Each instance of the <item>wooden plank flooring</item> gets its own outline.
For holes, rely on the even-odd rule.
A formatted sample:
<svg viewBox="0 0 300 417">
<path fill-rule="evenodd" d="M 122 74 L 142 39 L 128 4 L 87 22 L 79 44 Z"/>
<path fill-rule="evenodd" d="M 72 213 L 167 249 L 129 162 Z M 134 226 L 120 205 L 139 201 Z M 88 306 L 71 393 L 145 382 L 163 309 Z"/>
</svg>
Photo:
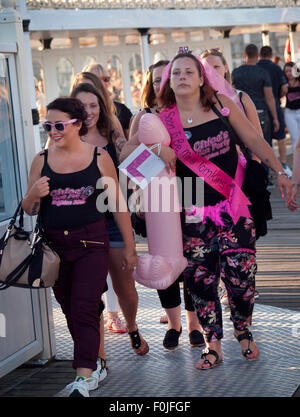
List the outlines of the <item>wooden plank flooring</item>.
<svg viewBox="0 0 300 417">
<path fill-rule="evenodd" d="M 260 297 L 256 302 L 273 306 L 300 311 L 300 209 L 295 213 L 289 212 L 285 207 L 285 203 L 280 197 L 277 189 L 273 189 L 272 194 L 273 219 L 269 223 L 269 231 L 267 235 L 259 240 L 257 244 L 257 252 L 258 272 L 256 281 Z M 73 379 L 74 371 L 71 366 L 71 361 L 55 361 L 42 368 L 32 368 L 21 367 L 0 379 L 0 397 L 51 397 Z M 137 246 L 139 253 L 145 252 L 147 248 L 146 239 L 141 239 Z M 300 397 L 300 387 L 293 396 Z M 298 203 L 300 207 L 300 197 Z"/>
<path fill-rule="evenodd" d="M 271 191 L 271 200 L 273 215 L 273 219 L 268 222 L 268 234 L 264 237 L 259 239 L 257 243 L 257 254 L 258 272 L 256 276 L 256 285 L 260 295 L 259 299 L 255 302 L 283 308 L 300 311 L 300 208 L 292 214 L 285 206 L 285 201 L 279 196 L 279 191 L 277 187 Z M 300 206 L 300 195 L 298 201 L 298 205 Z"/>
</svg>

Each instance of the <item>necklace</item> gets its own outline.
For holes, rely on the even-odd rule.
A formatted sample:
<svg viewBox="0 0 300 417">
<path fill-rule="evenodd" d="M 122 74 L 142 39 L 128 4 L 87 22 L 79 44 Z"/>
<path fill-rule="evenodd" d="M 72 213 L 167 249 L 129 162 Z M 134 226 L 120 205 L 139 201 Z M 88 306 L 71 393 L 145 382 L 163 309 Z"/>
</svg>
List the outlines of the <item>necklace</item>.
<svg viewBox="0 0 300 417">
<path fill-rule="evenodd" d="M 193 120 L 190 116 L 187 120 L 187 123 L 190 124 L 194 121 Z"/>
</svg>

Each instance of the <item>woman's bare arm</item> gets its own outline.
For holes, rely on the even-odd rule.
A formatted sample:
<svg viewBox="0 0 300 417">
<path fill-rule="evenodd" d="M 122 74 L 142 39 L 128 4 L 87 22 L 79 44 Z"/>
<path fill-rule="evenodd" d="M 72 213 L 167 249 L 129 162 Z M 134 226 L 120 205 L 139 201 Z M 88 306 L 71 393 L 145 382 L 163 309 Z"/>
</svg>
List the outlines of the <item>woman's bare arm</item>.
<svg viewBox="0 0 300 417">
<path fill-rule="evenodd" d="M 256 129 L 243 113 L 235 104 L 234 102 L 224 95 L 220 95 L 221 101 L 223 105 L 229 108 L 230 112 L 229 117 L 229 121 L 235 131 L 246 147 L 250 149 L 253 153 L 259 157 L 264 164 L 273 169 L 276 173 L 285 171 L 270 146 L 258 132 Z M 285 175 L 278 175 L 277 178 L 278 184 L 281 194 L 284 195 L 284 191 L 286 191 L 287 203 L 289 207 L 292 199 L 292 184 Z"/>
<path fill-rule="evenodd" d="M 23 199 L 22 204 L 24 211 L 28 214 L 32 216 L 38 214 L 40 207 L 41 198 L 49 194 L 49 178 L 45 176 L 41 177 L 41 173 L 44 161 L 44 156 L 39 153 L 35 157 L 32 163 L 29 176 L 27 191 Z"/>
<path fill-rule="evenodd" d="M 244 107 L 245 111 L 245 113 L 248 119 L 253 125 L 257 130 L 262 137 L 263 133 L 259 119 L 256 108 L 253 102 L 249 96 L 249 95 L 244 92 L 243 92 L 241 97 L 240 100 Z M 260 160 L 257 156 L 253 154 L 251 159 L 254 159 L 260 162 Z"/>
</svg>

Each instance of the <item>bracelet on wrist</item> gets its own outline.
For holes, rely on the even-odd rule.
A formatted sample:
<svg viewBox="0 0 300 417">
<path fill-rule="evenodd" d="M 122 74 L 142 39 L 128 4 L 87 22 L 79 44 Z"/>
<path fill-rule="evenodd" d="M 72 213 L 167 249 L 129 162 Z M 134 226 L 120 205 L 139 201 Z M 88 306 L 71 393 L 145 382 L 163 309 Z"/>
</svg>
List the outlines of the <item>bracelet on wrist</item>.
<svg viewBox="0 0 300 417">
<path fill-rule="evenodd" d="M 283 171 L 278 171 L 277 174 L 277 176 L 286 176 L 288 179 L 288 175 Z"/>
<path fill-rule="evenodd" d="M 158 143 L 153 145 L 148 149 L 153 150 L 156 148 L 158 149 L 157 152 L 157 156 L 160 156 L 161 148 L 161 143 Z"/>
</svg>

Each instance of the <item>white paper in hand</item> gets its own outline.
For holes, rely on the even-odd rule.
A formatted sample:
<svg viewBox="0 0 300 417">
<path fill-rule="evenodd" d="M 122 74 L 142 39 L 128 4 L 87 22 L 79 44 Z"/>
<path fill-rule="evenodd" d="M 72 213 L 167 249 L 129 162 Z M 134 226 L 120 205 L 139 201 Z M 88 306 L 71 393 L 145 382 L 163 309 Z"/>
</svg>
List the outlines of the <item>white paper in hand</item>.
<svg viewBox="0 0 300 417">
<path fill-rule="evenodd" d="M 145 189 L 152 180 L 155 177 L 164 169 L 165 163 L 147 147 L 143 144 L 140 144 L 118 167 L 121 171 L 137 184 L 141 189 Z"/>
</svg>

